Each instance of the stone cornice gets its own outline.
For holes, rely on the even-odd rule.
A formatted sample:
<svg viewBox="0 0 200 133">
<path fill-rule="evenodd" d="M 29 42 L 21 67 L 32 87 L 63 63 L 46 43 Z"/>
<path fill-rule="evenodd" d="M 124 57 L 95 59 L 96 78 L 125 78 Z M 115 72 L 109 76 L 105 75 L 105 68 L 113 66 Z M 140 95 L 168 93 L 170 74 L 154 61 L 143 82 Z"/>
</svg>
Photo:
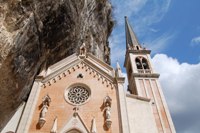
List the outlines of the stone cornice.
<svg viewBox="0 0 200 133">
<path fill-rule="evenodd" d="M 116 77 L 116 82 L 119 83 L 125 83 L 125 77 Z"/>
<path fill-rule="evenodd" d="M 104 71 L 94 64 L 92 64 L 89 62 L 87 61 L 89 60 L 85 60 L 82 62 L 86 64 L 84 65 L 86 65 L 92 69 L 92 70 L 101 75 L 105 77 L 103 78 L 105 78 L 111 81 L 112 83 L 114 80 L 114 72 L 108 72 Z"/>
<path fill-rule="evenodd" d="M 140 77 L 153 78 L 159 78 L 160 74 L 154 73 L 132 73 L 133 77 Z"/>
<path fill-rule="evenodd" d="M 63 72 L 68 71 L 69 71 L 70 67 L 71 68 L 73 69 L 73 65 L 74 66 L 78 65 L 81 61 L 82 60 L 79 61 L 75 63 L 72 64 L 74 65 L 70 64 L 69 64 L 61 68 L 59 68 L 59 69 L 52 72 L 45 77 L 44 78 L 42 81 L 43 83 L 48 81 L 49 80 L 50 80 L 55 77 L 60 76 L 62 73 L 64 76 Z"/>
<path fill-rule="evenodd" d="M 127 52 L 127 54 L 131 53 L 136 54 L 150 54 L 151 52 L 151 50 L 127 50 L 126 54 Z"/>
<path fill-rule="evenodd" d="M 111 71 L 115 70 L 109 65 L 96 57 L 92 54 L 91 53 L 87 53 L 88 57 L 87 59 L 91 59 L 99 64 L 100 64 Z"/>
</svg>

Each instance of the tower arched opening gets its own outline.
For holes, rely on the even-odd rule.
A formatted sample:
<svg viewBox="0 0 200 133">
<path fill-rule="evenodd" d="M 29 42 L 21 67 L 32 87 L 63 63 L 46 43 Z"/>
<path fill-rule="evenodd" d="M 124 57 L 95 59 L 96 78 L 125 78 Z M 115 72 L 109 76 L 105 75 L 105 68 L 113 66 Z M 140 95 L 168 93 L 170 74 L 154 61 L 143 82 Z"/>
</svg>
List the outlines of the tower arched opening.
<svg viewBox="0 0 200 133">
<path fill-rule="evenodd" d="M 142 60 L 142 65 L 144 69 L 149 69 L 149 66 L 147 61 L 144 57 Z"/>
<path fill-rule="evenodd" d="M 140 59 L 136 58 L 135 62 L 136 62 L 137 69 L 142 69 L 142 65 Z"/>
</svg>

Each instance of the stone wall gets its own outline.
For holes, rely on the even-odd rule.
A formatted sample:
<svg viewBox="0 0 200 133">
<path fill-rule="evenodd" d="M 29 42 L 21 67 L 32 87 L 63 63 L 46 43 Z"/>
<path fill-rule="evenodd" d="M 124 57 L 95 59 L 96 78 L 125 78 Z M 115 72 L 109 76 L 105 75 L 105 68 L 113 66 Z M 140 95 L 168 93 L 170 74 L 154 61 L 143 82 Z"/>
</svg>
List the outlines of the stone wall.
<svg viewBox="0 0 200 133">
<path fill-rule="evenodd" d="M 151 106 L 148 100 L 146 100 L 138 99 L 138 97 L 133 95 L 128 95 L 126 98 L 127 103 L 127 107 L 129 123 L 131 128 L 130 129 L 130 133 L 140 132 L 145 133 L 156 133 L 158 132 L 157 129 L 153 114 L 153 112 L 151 108 Z"/>
</svg>

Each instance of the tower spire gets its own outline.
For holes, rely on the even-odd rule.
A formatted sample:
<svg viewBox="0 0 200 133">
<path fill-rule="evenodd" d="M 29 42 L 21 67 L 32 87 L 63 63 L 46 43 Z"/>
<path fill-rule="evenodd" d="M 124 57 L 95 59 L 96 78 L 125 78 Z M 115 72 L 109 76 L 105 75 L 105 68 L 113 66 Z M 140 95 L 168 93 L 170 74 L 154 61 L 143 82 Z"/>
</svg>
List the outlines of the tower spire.
<svg viewBox="0 0 200 133">
<path fill-rule="evenodd" d="M 125 25 L 126 39 L 126 47 L 128 50 L 131 46 L 133 48 L 135 46 L 140 46 L 140 45 L 136 36 L 133 30 L 128 21 L 128 19 L 126 15 L 125 18 Z"/>
</svg>

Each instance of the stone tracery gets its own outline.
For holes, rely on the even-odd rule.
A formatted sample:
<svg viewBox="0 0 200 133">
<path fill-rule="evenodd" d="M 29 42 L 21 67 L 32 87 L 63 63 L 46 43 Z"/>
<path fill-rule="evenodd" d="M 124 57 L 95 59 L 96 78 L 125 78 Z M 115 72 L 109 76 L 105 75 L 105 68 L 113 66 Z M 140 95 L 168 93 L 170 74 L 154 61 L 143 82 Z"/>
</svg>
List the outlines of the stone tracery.
<svg viewBox="0 0 200 133">
<path fill-rule="evenodd" d="M 89 97 L 89 91 L 85 88 L 81 86 L 75 86 L 77 87 L 70 88 L 69 92 L 68 93 L 68 98 L 71 103 L 78 105 L 83 103 L 87 101 Z"/>
</svg>

